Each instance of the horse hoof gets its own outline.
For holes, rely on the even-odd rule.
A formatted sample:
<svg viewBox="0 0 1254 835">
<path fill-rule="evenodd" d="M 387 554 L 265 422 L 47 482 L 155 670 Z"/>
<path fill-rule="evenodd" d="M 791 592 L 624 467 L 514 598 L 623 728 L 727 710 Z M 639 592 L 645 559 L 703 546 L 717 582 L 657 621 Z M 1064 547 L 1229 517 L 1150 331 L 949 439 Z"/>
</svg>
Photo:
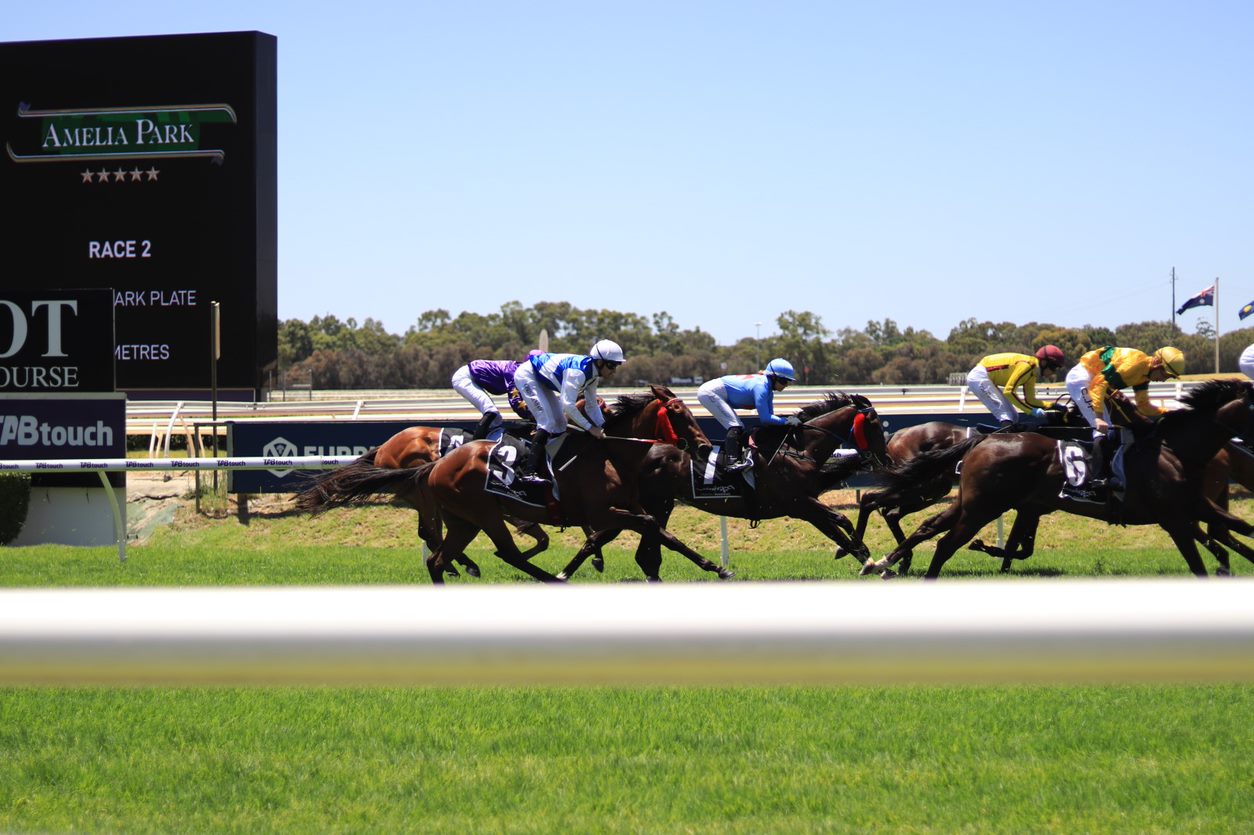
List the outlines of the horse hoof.
<svg viewBox="0 0 1254 835">
<path fill-rule="evenodd" d="M 718 575 L 720 579 L 730 579 L 735 576 L 735 572 L 729 569 L 723 568 L 718 571 Z"/>
<path fill-rule="evenodd" d="M 1232 576 L 1230 570 L 1222 567 L 1216 568 L 1215 575 L 1218 577 L 1227 577 Z"/>
<path fill-rule="evenodd" d="M 882 578 L 880 579 L 888 580 L 892 579 L 898 576 L 897 573 L 890 569 L 886 569 L 878 575 Z"/>
<path fill-rule="evenodd" d="M 561 582 L 567 582 L 568 577 L 564 571 L 555 575 L 555 580 Z"/>
<path fill-rule="evenodd" d="M 594 556 L 591 560 L 591 566 L 599 573 L 604 573 L 604 559 L 600 556 Z"/>
<path fill-rule="evenodd" d="M 447 576 L 452 577 L 459 577 L 460 574 L 457 568 L 451 565 L 445 567 L 444 571 Z"/>
<path fill-rule="evenodd" d="M 867 559 L 859 573 L 859 576 L 867 576 L 876 572 L 882 569 L 876 560 Z"/>
<path fill-rule="evenodd" d="M 842 547 L 838 547 L 835 552 L 834 559 L 838 560 L 851 553 Z"/>
<path fill-rule="evenodd" d="M 477 565 L 467 566 L 466 571 L 467 575 L 474 578 L 478 578 L 482 575 L 479 568 Z"/>
</svg>

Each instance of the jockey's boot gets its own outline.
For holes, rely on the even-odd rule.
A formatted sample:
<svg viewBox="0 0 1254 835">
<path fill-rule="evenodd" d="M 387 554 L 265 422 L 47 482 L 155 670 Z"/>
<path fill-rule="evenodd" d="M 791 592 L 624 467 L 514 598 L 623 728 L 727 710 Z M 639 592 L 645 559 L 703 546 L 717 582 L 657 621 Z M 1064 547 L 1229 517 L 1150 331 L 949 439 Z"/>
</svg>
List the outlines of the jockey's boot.
<svg viewBox="0 0 1254 835">
<path fill-rule="evenodd" d="M 474 431 L 471 440 L 477 440 L 486 439 L 495 422 L 500 420 L 500 416 L 498 412 L 490 411 L 483 414 Z"/>
<path fill-rule="evenodd" d="M 537 429 L 532 438 L 530 451 L 525 464 L 525 472 L 519 477 L 523 481 L 529 483 L 548 483 L 545 449 L 550 436 L 545 429 Z"/>
<path fill-rule="evenodd" d="M 742 442 L 743 428 L 738 426 L 728 428 L 723 447 L 723 461 L 722 470 L 729 472 L 740 472 L 752 466 L 752 462 L 744 455 Z"/>
</svg>

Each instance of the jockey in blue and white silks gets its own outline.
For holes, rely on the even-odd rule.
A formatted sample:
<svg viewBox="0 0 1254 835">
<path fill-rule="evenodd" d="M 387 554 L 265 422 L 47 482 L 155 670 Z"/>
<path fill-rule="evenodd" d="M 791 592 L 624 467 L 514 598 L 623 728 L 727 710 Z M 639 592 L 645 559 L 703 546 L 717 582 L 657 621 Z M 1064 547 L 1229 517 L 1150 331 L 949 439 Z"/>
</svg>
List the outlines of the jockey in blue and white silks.
<svg viewBox="0 0 1254 835">
<path fill-rule="evenodd" d="M 588 355 L 549 353 L 533 356 L 519 366 L 514 375 L 515 385 L 539 426 L 533 441 L 530 462 L 532 472 L 538 472 L 543 461 L 544 444 L 550 439 L 565 432 L 568 421 L 598 439 L 603 438 L 603 416 L 597 404 L 597 385 L 600 379 L 611 377 L 625 359 L 621 347 L 607 339 L 596 343 Z M 576 401 L 584 398 L 587 415 L 576 408 Z"/>
<path fill-rule="evenodd" d="M 786 424 L 794 421 L 774 414 L 772 393 L 783 390 L 796 379 L 792 364 L 780 357 L 770 361 L 763 372 L 750 375 L 727 375 L 707 382 L 698 389 L 698 400 L 720 423 L 728 432 L 723 446 L 724 458 L 723 468 L 734 471 L 748 468 L 752 462 L 741 457 L 743 438 L 743 425 L 734 409 L 755 409 L 762 424 Z"/>
</svg>

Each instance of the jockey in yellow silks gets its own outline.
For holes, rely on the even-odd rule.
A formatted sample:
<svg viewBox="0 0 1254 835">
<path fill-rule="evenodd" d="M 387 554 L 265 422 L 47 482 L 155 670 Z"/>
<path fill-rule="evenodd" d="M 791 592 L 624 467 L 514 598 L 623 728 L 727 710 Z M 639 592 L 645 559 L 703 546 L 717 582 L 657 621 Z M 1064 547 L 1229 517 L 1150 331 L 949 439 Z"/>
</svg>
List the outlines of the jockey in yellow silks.
<svg viewBox="0 0 1254 835">
<path fill-rule="evenodd" d="M 986 356 L 972 369 L 967 378 L 968 388 L 985 406 L 1004 427 L 1017 422 L 1017 413 L 1030 414 L 1043 417 L 1046 404 L 1035 397 L 1035 385 L 1041 368 L 1060 368 L 1064 361 L 1062 351 L 1055 346 L 1045 345 L 1033 355 L 1008 352 Z"/>
</svg>

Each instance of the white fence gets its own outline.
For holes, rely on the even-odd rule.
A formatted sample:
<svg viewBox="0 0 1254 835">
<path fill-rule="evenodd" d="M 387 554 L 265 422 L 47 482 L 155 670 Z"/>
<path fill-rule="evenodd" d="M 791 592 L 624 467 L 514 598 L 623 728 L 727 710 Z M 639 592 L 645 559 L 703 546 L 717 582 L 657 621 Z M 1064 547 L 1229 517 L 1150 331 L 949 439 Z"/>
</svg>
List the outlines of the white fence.
<svg viewBox="0 0 1254 835">
<path fill-rule="evenodd" d="M 0 590 L 0 685 L 221 685 L 810 684 L 1020 682 L 1254 681 L 1254 582 L 1247 580 L 1017 581 L 941 583 L 718 583 L 553 587 L 538 586 L 76 590 Z"/>
</svg>

